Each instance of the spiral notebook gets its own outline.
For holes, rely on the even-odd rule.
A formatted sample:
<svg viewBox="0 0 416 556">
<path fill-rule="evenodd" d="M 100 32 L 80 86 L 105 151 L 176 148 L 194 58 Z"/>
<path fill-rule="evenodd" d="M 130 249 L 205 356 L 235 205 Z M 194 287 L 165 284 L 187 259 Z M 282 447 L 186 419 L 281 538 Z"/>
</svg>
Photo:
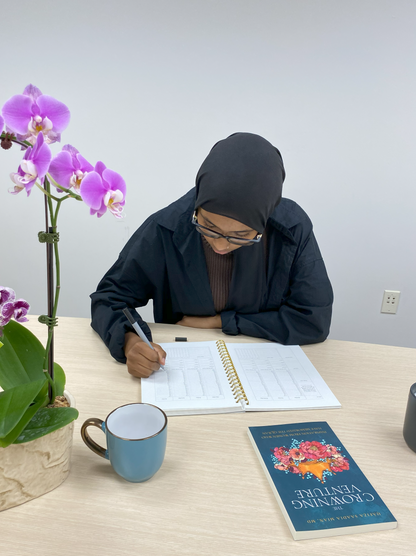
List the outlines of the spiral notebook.
<svg viewBox="0 0 416 556">
<path fill-rule="evenodd" d="M 241 411 L 269 411 L 320 408 L 338 408 L 342 406 L 299 346 L 285 346 L 274 343 L 227 343 L 220 340 L 215 342 L 165 343 L 161 345 L 167 354 L 164 370 L 155 371 L 149 378 L 141 379 L 142 402 L 153 404 L 161 408 L 169 415 L 177 415 L 236 412 Z"/>
</svg>

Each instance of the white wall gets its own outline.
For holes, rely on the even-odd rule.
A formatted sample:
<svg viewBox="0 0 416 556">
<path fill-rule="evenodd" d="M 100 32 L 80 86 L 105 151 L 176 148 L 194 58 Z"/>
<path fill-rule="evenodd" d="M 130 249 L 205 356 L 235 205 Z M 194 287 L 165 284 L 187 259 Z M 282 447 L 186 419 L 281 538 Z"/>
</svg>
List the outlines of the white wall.
<svg viewBox="0 0 416 556">
<path fill-rule="evenodd" d="M 63 283 L 59 315 L 89 316 L 89 296 L 129 236 L 149 214 L 171 202 L 192 187 L 199 166 L 214 142 L 238 130 L 261 134 L 282 150 L 287 172 L 284 195 L 297 201 L 311 216 L 336 294 L 331 338 L 416 347 L 415 232 L 416 73 L 416 3 L 412 0 L 184 0 L 70 0 L 18 0 L 1 5 L 0 104 L 32 83 L 69 106 L 73 117 L 61 143 L 73 143 L 92 164 L 99 160 L 123 175 L 128 187 L 125 221 L 119 223 L 109 214 L 98 220 L 80 203 L 67 201 L 61 209 L 60 222 Z M 45 312 L 44 247 L 37 242 L 37 231 L 43 228 L 42 199 L 38 189 L 29 197 L 8 195 L 9 173 L 16 170 L 22 155 L 16 147 L 0 153 L 1 258 L 0 284 L 12 287 L 32 304 L 32 313 Z M 397 316 L 380 314 L 383 289 L 396 289 L 402 292 Z"/>
</svg>

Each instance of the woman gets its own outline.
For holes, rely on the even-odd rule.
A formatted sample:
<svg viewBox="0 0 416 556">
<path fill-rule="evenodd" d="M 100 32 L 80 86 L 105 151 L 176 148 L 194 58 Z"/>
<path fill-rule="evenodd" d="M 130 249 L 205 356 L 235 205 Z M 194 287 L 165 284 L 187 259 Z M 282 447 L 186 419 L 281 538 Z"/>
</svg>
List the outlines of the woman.
<svg viewBox="0 0 416 556">
<path fill-rule="evenodd" d="M 135 233 L 126 245 L 115 264 L 103 278 L 92 296 L 92 326 L 100 335 L 116 360 L 127 363 L 129 374 L 145 378 L 165 363 L 166 353 L 155 343 L 153 352 L 133 331 L 121 310 L 126 306 L 130 308 L 151 341 L 150 329 L 133 308 L 146 305 L 149 299 L 153 299 L 155 321 L 199 328 L 221 328 L 225 334 L 242 334 L 269 339 L 286 345 L 314 343 L 324 341 L 329 332 L 333 298 L 331 285 L 308 216 L 295 202 L 281 197 L 285 173 L 280 152 L 261 136 L 247 133 L 236 133 L 214 145 L 197 174 L 196 187 L 174 203 L 151 216 Z"/>
</svg>

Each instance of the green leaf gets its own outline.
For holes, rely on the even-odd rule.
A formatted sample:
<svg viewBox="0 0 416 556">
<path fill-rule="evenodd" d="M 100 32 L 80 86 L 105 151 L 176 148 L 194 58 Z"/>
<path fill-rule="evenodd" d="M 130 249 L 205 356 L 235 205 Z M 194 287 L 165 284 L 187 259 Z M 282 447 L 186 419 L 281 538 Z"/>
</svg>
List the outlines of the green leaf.
<svg viewBox="0 0 416 556">
<path fill-rule="evenodd" d="M 64 410 L 72 410 L 56 416 L 43 432 L 39 429 L 33 430 L 29 427 L 28 433 L 22 433 L 29 423 L 40 409 L 48 403 L 48 382 L 42 368 L 45 354 L 45 349 L 35 335 L 22 325 L 14 321 L 10 321 L 3 329 L 4 336 L 2 338 L 4 344 L 0 351 L 0 385 L 4 390 L 0 395 L 0 447 L 5 447 L 22 437 L 19 443 L 41 436 L 64 426 L 78 416 L 78 412 L 73 408 L 51 408 L 47 411 Z M 64 371 L 59 364 L 54 363 L 54 379 L 56 387 L 56 395 L 63 395 L 66 380 Z"/>
<path fill-rule="evenodd" d="M 42 379 L 17 386 L 0 393 L 0 439 L 5 437 L 21 422 L 28 410 L 41 403 L 38 407 L 40 407 L 43 401 L 43 396 L 36 398 L 47 380 L 42 371 Z M 25 425 L 33 416 L 33 412 L 24 424 Z M 35 405 L 30 406 L 35 400 Z"/>
<path fill-rule="evenodd" d="M 0 352 L 0 385 L 5 391 L 21 384 L 40 379 L 44 376 L 43 365 L 45 350 L 41 343 L 30 331 L 20 324 L 14 321 L 10 321 L 4 329 L 4 344 Z M 54 379 L 56 386 L 56 395 L 62 395 L 65 387 L 66 379 L 65 374 L 62 368 L 58 363 L 54 362 Z"/>
<path fill-rule="evenodd" d="M 56 387 L 56 395 L 58 396 L 62 396 L 65 388 L 66 378 L 64 371 L 60 365 L 58 363 L 54 362 L 54 380 Z"/>
<path fill-rule="evenodd" d="M 78 410 L 70 407 L 63 407 L 59 408 L 44 408 L 40 409 L 15 441 L 16 444 L 25 443 L 50 433 L 63 427 L 73 421 L 78 417 Z"/>
<path fill-rule="evenodd" d="M 44 406 L 45 400 L 41 398 L 39 400 L 28 408 L 21 419 L 15 427 L 4 437 L 0 439 L 0 447 L 6 447 L 13 443 L 21 433 L 28 423 L 33 417 L 43 404 Z"/>
<path fill-rule="evenodd" d="M 22 325 L 14 321 L 10 321 L 3 329 L 4 335 L 2 339 L 4 345 L 0 348 L 0 386 L 5 390 L 27 383 L 39 380 L 45 376 L 42 369 L 45 352 L 45 349 L 35 335 Z"/>
</svg>

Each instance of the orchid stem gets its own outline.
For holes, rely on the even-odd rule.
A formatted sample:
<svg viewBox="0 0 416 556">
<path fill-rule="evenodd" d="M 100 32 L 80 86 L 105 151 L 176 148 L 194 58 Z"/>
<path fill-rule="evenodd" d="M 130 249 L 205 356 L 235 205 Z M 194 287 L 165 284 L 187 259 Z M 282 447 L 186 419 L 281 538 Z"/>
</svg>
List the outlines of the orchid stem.
<svg viewBox="0 0 416 556">
<path fill-rule="evenodd" d="M 57 202 L 61 201 L 60 200 L 60 199 L 54 196 L 48 191 L 44 188 L 37 182 L 35 182 L 35 184 L 42 192 L 42 193 L 50 199 L 52 199 Z"/>
<path fill-rule="evenodd" d="M 50 376 L 48 372 L 45 372 L 45 374 L 49 384 L 51 392 L 50 399 L 50 403 L 53 403 L 55 399 L 56 395 L 56 386 L 54 381 Z"/>
<path fill-rule="evenodd" d="M 48 326 L 48 337 L 45 352 L 45 357 L 43 365 L 44 370 L 47 371 L 48 379 L 50 387 L 49 391 L 50 403 L 53 403 L 56 395 L 56 387 L 53 375 L 53 359 L 52 359 L 54 326 Z M 61 203 L 66 198 L 58 199 L 53 197 L 50 193 L 50 183 L 45 176 L 43 192 L 45 192 L 47 209 L 45 208 L 49 213 L 50 227 L 48 221 L 48 217 L 46 218 L 48 231 L 56 232 L 57 228 L 57 219 Z M 56 283 L 54 300 L 49 302 L 49 317 L 54 321 L 56 317 L 60 291 L 60 266 L 58 242 L 53 242 L 54 249 L 55 267 L 55 281 Z M 57 204 L 55 211 L 51 200 L 55 200 Z M 52 263 L 49 259 L 48 266 Z M 48 298 L 51 294 L 48 291 Z M 46 244 L 48 249 L 50 244 Z M 52 307 L 50 306 L 52 301 Z"/>
<path fill-rule="evenodd" d="M 21 141 L 15 138 L 15 137 L 13 134 L 11 135 L 5 132 L 4 132 L 0 134 L 1 139 L 5 139 L 7 134 L 9 137 L 10 141 L 11 141 L 22 146 L 23 147 L 27 148 L 33 146 L 27 141 Z"/>
<path fill-rule="evenodd" d="M 63 200 L 69 197 L 73 198 L 79 201 L 82 201 L 82 197 L 78 194 L 74 193 L 69 189 L 62 186 L 57 183 L 50 174 L 47 174 L 48 178 L 54 185 L 54 186 L 68 194 L 68 196 L 58 200 Z"/>
<path fill-rule="evenodd" d="M 46 232 L 56 233 L 58 216 L 62 202 L 71 197 L 77 200 L 82 200 L 82 198 L 56 183 L 54 179 L 48 174 L 45 176 L 43 188 L 37 182 L 36 184 L 45 195 Z M 56 318 L 57 311 L 60 293 L 60 263 L 58 241 L 54 241 L 53 246 L 53 258 L 49 242 L 47 243 L 48 255 L 48 271 L 52 273 L 49 277 L 48 283 L 52 284 L 53 280 L 53 272 L 49 269 L 52 263 L 51 259 L 54 258 L 55 266 L 55 292 L 53 301 L 52 298 L 52 292 L 48 287 L 48 311 L 50 319 L 54 322 Z M 53 342 L 54 326 L 48 326 L 48 336 L 45 351 L 45 356 L 43 364 L 43 368 L 47 375 L 49 383 L 49 393 L 50 403 L 53 403 L 56 395 L 56 387 L 54 379 L 53 365 Z M 68 194 L 63 197 L 59 198 L 50 193 L 50 181 L 58 188 Z M 57 203 L 54 211 L 53 201 Z"/>
</svg>

